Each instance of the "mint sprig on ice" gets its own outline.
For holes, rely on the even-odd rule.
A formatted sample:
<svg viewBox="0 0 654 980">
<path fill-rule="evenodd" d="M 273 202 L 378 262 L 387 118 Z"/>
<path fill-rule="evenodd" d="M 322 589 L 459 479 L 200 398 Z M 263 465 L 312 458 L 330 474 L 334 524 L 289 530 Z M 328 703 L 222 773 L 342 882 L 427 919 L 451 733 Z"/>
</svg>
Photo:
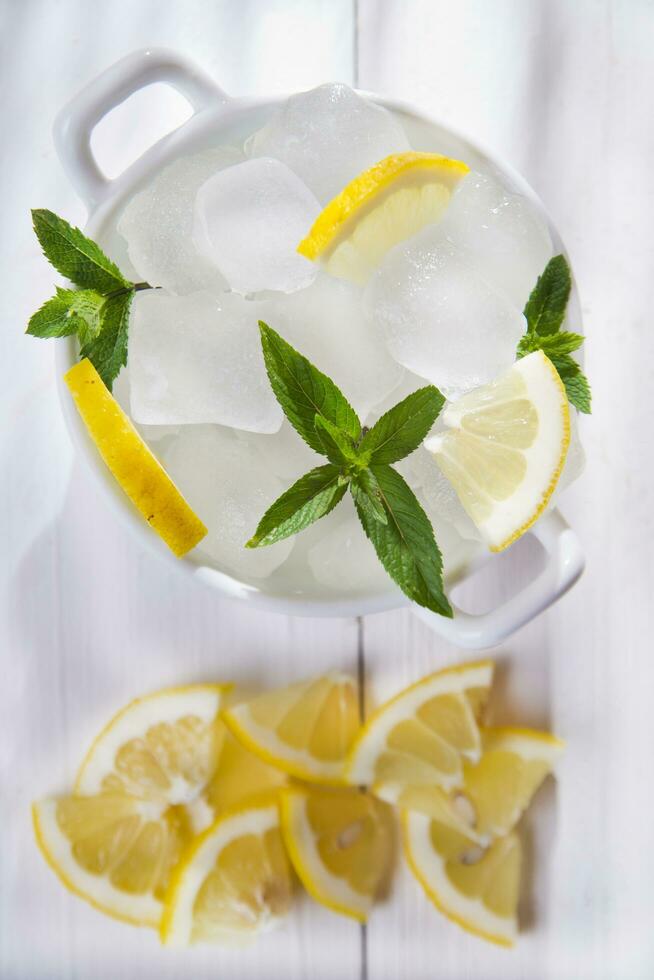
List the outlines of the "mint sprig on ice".
<svg viewBox="0 0 654 980">
<path fill-rule="evenodd" d="M 136 291 L 151 288 L 148 283 L 134 283 L 124 277 L 117 267 L 94 242 L 63 219 L 46 209 L 34 209 L 32 213 L 34 229 L 45 256 L 55 269 L 78 288 L 56 287 L 56 292 L 30 319 L 26 333 L 41 338 L 47 338 L 77 335 L 81 348 L 81 356 L 89 358 L 110 391 L 118 374 L 127 361 L 128 326 L 131 304 Z"/>
<path fill-rule="evenodd" d="M 564 385 L 570 403 L 582 413 L 591 413 L 591 392 L 589 383 L 577 361 L 571 356 L 584 342 L 583 335 L 560 330 L 564 320 L 571 287 L 571 272 L 565 256 L 559 255 L 551 259 L 536 284 L 524 309 L 524 314 L 527 321 L 527 330 L 518 344 L 517 357 L 522 357 L 537 350 L 542 350 L 554 365 Z"/>
<path fill-rule="evenodd" d="M 387 573 L 410 599 L 440 614 L 451 618 L 452 609 L 444 593 L 441 555 L 430 523 L 415 495 L 391 463 L 399 461 L 419 447 L 441 411 L 445 399 L 435 386 L 425 386 L 391 408 L 365 433 L 356 413 L 336 384 L 263 322 L 259 324 L 265 364 L 271 386 L 288 420 L 308 445 L 329 461 L 303 476 L 269 507 L 246 546 L 252 548 L 268 545 L 301 531 L 332 511 L 350 489 L 361 524 Z"/>
</svg>

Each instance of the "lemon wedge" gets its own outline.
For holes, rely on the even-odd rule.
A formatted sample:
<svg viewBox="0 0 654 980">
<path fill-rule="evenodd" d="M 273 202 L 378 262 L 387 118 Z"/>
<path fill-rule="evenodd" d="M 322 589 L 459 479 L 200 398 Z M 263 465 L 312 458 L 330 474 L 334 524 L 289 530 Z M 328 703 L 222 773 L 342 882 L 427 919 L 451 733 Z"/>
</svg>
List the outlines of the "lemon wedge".
<svg viewBox="0 0 654 980">
<path fill-rule="evenodd" d="M 282 830 L 286 847 L 296 872 L 309 894 L 317 901 L 334 911 L 365 922 L 376 897 L 389 875 L 393 849 L 393 828 L 390 810 L 384 803 L 355 789 L 332 789 L 296 786 L 283 791 L 281 798 Z"/>
<path fill-rule="evenodd" d="M 321 212 L 307 236 L 298 246 L 298 252 L 310 260 L 320 260 L 331 275 L 363 284 L 390 248 L 413 235 L 426 225 L 440 220 L 458 183 L 470 170 L 465 163 L 435 154 L 411 151 L 386 157 L 351 181 Z"/>
<path fill-rule="evenodd" d="M 245 747 L 268 763 L 291 775 L 311 781 L 337 784 L 343 781 L 343 770 L 346 757 L 359 726 L 357 689 L 353 679 L 341 673 L 333 673 L 303 681 L 261 695 L 251 700 L 229 708 L 223 713 L 223 719 L 234 735 Z"/>
<path fill-rule="evenodd" d="M 501 838 L 486 848 L 481 848 L 466 836 L 420 813 L 402 811 L 403 850 L 408 864 L 427 896 L 442 913 L 468 931 L 499 945 L 513 946 L 517 937 L 517 908 L 520 887 L 521 847 L 518 837 L 513 833 Z"/>
<path fill-rule="evenodd" d="M 520 360 L 498 380 L 470 392 L 446 407 L 441 418 L 447 429 L 428 438 L 423 445 L 434 455 L 442 472 L 454 487 L 463 506 L 480 531 L 492 551 L 501 551 L 516 540 L 535 523 L 548 504 L 563 468 L 570 440 L 570 415 L 565 389 L 554 366 L 542 351 L 537 351 Z"/>
<path fill-rule="evenodd" d="M 476 764 L 464 759 L 462 784 L 447 791 L 437 785 L 408 788 L 398 802 L 401 807 L 425 814 L 441 824 L 466 835 L 472 841 L 486 847 L 495 837 L 506 835 L 514 828 L 543 781 L 553 770 L 563 751 L 564 743 L 551 734 L 534 730 L 503 727 L 482 730 L 482 755 Z"/>
<path fill-rule="evenodd" d="M 104 384 L 90 361 L 84 358 L 70 369 L 64 378 L 91 438 L 111 473 L 151 527 L 155 530 L 177 557 L 181 557 L 197 545 L 208 530 L 193 511 Z"/>
<path fill-rule="evenodd" d="M 39 802 L 32 809 L 37 843 L 49 864 L 68 888 L 108 915 L 139 925 L 158 926 L 161 917 L 162 901 L 172 869 L 198 829 L 213 815 L 201 797 L 215 769 L 217 753 L 215 727 L 228 687 L 219 685 L 196 685 L 163 691 L 134 701 L 115 716 L 94 742 L 81 767 L 73 796 Z"/>
<path fill-rule="evenodd" d="M 160 933 L 164 945 L 182 947 L 200 943 L 244 943 L 275 924 L 288 912 L 292 897 L 291 869 L 284 847 L 280 830 L 278 801 L 273 794 L 228 811 L 196 839 L 174 872 L 166 898 Z"/>
<path fill-rule="evenodd" d="M 287 783 L 287 775 L 280 770 L 267 764 L 259 757 L 245 748 L 221 721 L 217 723 L 217 731 L 216 735 L 218 746 L 215 773 L 207 785 L 203 796 L 213 815 L 217 816 L 253 797 L 257 797 L 266 791 L 281 787 Z"/>
<path fill-rule="evenodd" d="M 481 753 L 481 740 L 476 716 L 482 712 L 492 679 L 493 665 L 489 660 L 441 670 L 427 677 L 401 692 L 375 712 L 363 727 L 352 748 L 346 771 L 347 782 L 369 786 L 375 794 L 388 802 L 405 805 L 411 794 L 438 785 L 448 788 L 460 785 L 463 778 L 463 759 L 478 761 Z"/>
</svg>

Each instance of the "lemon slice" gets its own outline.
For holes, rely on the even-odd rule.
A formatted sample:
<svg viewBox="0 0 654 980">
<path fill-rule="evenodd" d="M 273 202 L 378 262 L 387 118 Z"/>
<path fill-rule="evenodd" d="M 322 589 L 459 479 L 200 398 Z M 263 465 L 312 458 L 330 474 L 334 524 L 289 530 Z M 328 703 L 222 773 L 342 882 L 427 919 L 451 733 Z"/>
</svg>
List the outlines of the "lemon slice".
<svg viewBox="0 0 654 980">
<path fill-rule="evenodd" d="M 181 557 L 197 545 L 208 530 L 193 511 L 104 384 L 90 361 L 84 359 L 69 369 L 64 378 L 87 429 L 101 456 L 114 477 L 150 526 L 157 532 L 176 556 Z"/>
<path fill-rule="evenodd" d="M 389 808 L 373 797 L 357 790 L 298 787 L 286 789 L 281 796 L 282 830 L 287 849 L 296 872 L 308 892 L 314 899 L 332 910 L 364 922 L 375 899 L 388 876 L 392 857 L 393 827 Z"/>
<path fill-rule="evenodd" d="M 465 163 L 435 154 L 411 151 L 386 157 L 351 181 L 324 209 L 297 250 L 309 260 L 321 260 L 330 274 L 363 284 L 390 248 L 413 235 L 427 224 L 438 222 L 448 205 L 453 190 L 469 169 Z"/>
<path fill-rule="evenodd" d="M 549 502 L 563 468 L 570 440 L 569 406 L 564 387 L 554 366 L 540 350 L 520 360 L 497 381 L 474 390 L 446 407 L 441 417 L 448 431 L 438 433 L 425 441 L 425 447 L 433 453 L 440 468 L 455 489 L 462 504 L 492 550 L 501 551 L 512 543 L 534 524 Z"/>
<path fill-rule="evenodd" d="M 462 784 L 448 791 L 436 785 L 410 788 L 403 793 L 398 802 L 401 807 L 428 815 L 443 825 L 466 835 L 471 841 L 486 847 L 495 837 L 505 835 L 513 829 L 547 775 L 552 772 L 563 751 L 564 743 L 556 737 L 544 732 L 506 727 L 482 730 L 482 755 L 476 765 L 464 759 Z"/>
<path fill-rule="evenodd" d="M 260 796 L 263 792 L 283 786 L 287 783 L 287 776 L 279 769 L 269 765 L 256 755 L 245 748 L 231 733 L 223 723 L 219 722 L 217 727 L 218 755 L 215 773 L 207 786 L 203 797 L 213 813 L 217 817 L 227 810 L 253 797 Z"/>
<path fill-rule="evenodd" d="M 402 832 L 404 853 L 408 864 L 429 898 L 440 911 L 467 930 L 497 944 L 512 947 L 517 937 L 517 907 L 520 887 L 521 847 L 518 837 L 513 833 L 501 838 L 486 848 L 481 848 L 465 836 L 420 813 L 402 811 Z"/>
<path fill-rule="evenodd" d="M 284 848 L 279 825 L 279 806 L 276 797 L 272 795 L 230 811 L 222 816 L 194 842 L 175 871 L 166 898 L 160 933 L 163 943 L 170 946 L 185 946 L 205 942 L 245 942 L 273 925 L 285 915 L 290 906 L 292 895 L 291 869 Z"/>
<path fill-rule="evenodd" d="M 357 690 L 353 679 L 341 673 L 330 673 L 263 694 L 251 700 L 227 709 L 223 715 L 225 723 L 244 746 L 267 762 L 287 773 L 307 780 L 328 783 L 342 783 L 345 758 L 359 727 Z"/>
<path fill-rule="evenodd" d="M 159 692 L 131 703 L 112 720 L 94 742 L 80 770 L 73 796 L 35 803 L 33 813 L 36 839 L 47 861 L 67 887 L 105 913 L 135 924 L 157 926 L 161 915 L 161 903 L 172 867 L 210 812 L 201 796 L 216 766 L 215 725 L 227 688 L 219 685 L 198 685 Z"/>
<path fill-rule="evenodd" d="M 369 786 L 376 795 L 391 803 L 401 803 L 408 793 L 438 785 L 448 788 L 461 784 L 463 776 L 463 758 L 478 761 L 481 750 L 481 741 L 475 712 L 481 713 L 492 680 L 493 664 L 489 660 L 441 670 L 425 678 L 403 691 L 372 714 L 360 733 L 352 749 L 347 768 L 347 779 L 350 783 Z"/>
</svg>

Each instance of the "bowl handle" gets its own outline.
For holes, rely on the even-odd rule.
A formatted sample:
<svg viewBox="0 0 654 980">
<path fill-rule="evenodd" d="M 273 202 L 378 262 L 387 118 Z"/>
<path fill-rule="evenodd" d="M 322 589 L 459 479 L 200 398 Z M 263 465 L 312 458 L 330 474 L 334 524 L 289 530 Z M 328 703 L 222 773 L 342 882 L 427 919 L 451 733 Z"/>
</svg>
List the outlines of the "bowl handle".
<svg viewBox="0 0 654 980">
<path fill-rule="evenodd" d="M 140 89 L 155 82 L 166 82 L 188 100 L 196 114 L 209 106 L 228 100 L 226 94 L 199 68 L 174 52 L 164 49 L 146 49 L 132 53 L 107 69 L 84 88 L 59 112 L 54 125 L 54 143 L 63 167 L 76 190 L 90 211 L 108 192 L 112 183 L 100 170 L 91 150 L 90 139 L 93 129 L 108 112 Z"/>
<path fill-rule="evenodd" d="M 483 614 L 473 615 L 454 607 L 454 618 L 450 620 L 415 605 L 412 607 L 415 615 L 447 640 L 464 649 L 476 650 L 494 646 L 502 642 L 560 598 L 578 579 L 584 568 L 584 557 L 579 540 L 557 509 L 545 514 L 530 531 L 540 542 L 546 551 L 546 564 L 541 573 L 523 589 L 517 592 L 503 604 Z"/>
</svg>

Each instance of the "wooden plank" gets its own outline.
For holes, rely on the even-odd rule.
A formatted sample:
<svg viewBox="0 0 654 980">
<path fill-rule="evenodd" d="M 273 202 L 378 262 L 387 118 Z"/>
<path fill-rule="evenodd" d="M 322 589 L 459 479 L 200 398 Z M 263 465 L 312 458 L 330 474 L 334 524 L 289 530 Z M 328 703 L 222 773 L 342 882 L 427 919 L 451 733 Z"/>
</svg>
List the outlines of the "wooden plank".
<svg viewBox="0 0 654 980">
<path fill-rule="evenodd" d="M 350 0 L 325 0 L 307 6 L 299 0 L 261 0 L 237 4 L 198 0 L 185 4 L 89 4 L 76 0 L 63 7 L 39 2 L 5 9 L 0 80 L 13 108 L 9 123 L 20 146 L 0 159 L 3 186 L 12 188 L 4 213 L 6 233 L 0 241 L 3 268 L 11 271 L 2 295 L 4 363 L 13 365 L 3 389 L 1 524 L 3 539 L 2 587 L 7 597 L 0 629 L 0 660 L 3 678 L 0 715 L 0 778 L 3 814 L 3 859 L 0 872 L 0 974 L 10 980 L 93 976 L 97 978 L 270 977 L 358 980 L 360 973 L 360 927 L 302 899 L 285 927 L 244 951 L 206 949 L 174 954 L 160 949 L 155 934 L 110 921 L 64 891 L 35 849 L 29 816 L 31 798 L 68 788 L 88 740 L 118 707 L 137 694 L 174 683 L 214 677 L 276 685 L 333 667 L 356 672 L 357 630 L 355 621 L 290 620 L 223 600 L 144 551 L 116 521 L 80 463 L 73 461 L 53 382 L 51 345 L 24 339 L 22 323 L 52 290 L 53 276 L 40 254 L 27 223 L 30 206 L 48 206 L 75 221 L 83 221 L 83 210 L 54 158 L 49 127 L 59 107 L 102 69 L 135 48 L 157 45 L 175 48 L 200 64 L 233 94 L 305 89 L 333 77 L 352 80 L 352 6 Z M 178 123 L 179 103 L 165 99 L 151 102 L 145 119 L 136 123 L 126 110 L 104 126 L 93 145 L 110 174 L 117 171 L 142 148 L 142 141 Z"/>
<path fill-rule="evenodd" d="M 454 5 L 440 0 L 412 0 L 404 4 L 359 0 L 360 85 L 414 101 L 434 115 L 489 144 L 522 170 L 544 199 L 570 250 L 582 298 L 588 342 L 586 366 L 594 389 L 594 415 L 581 425 L 589 459 L 585 476 L 564 496 L 562 508 L 583 541 L 589 562 L 582 582 L 555 608 L 494 653 L 501 664 L 497 718 L 550 726 L 569 741 L 559 778 L 540 793 L 527 824 L 529 860 L 523 907 L 524 934 L 515 953 L 506 954 L 462 933 L 430 907 L 406 871 L 399 874 L 391 902 L 377 911 L 367 929 L 370 980 L 401 976 L 455 978 L 645 980 L 654 962 L 651 829 L 652 783 L 647 774 L 654 734 L 650 704 L 652 677 L 652 469 L 648 444 L 654 412 L 649 392 L 654 346 L 647 313 L 653 302 L 651 228 L 654 200 L 647 169 L 654 150 L 654 138 L 642 97 L 654 84 L 651 41 L 654 24 L 651 5 L 641 2 L 469 2 Z M 367 618 L 364 632 L 370 687 L 379 699 L 441 664 L 462 658 L 406 614 Z M 510 574 L 518 583 L 526 568 L 520 559 Z M 479 603 L 490 595 L 480 586 Z"/>
</svg>

